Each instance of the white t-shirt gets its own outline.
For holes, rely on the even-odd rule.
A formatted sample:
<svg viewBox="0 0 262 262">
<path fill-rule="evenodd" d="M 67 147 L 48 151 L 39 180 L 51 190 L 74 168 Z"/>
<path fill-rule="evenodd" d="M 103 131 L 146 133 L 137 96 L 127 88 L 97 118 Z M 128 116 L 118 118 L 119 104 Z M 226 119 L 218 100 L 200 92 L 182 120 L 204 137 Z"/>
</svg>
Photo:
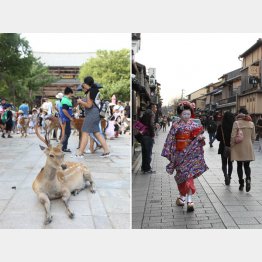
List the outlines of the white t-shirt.
<svg viewBox="0 0 262 262">
<path fill-rule="evenodd" d="M 49 111 L 48 112 L 47 115 L 51 115 L 52 113 L 52 102 L 44 102 L 42 105 L 42 109 L 45 110 Z"/>
</svg>

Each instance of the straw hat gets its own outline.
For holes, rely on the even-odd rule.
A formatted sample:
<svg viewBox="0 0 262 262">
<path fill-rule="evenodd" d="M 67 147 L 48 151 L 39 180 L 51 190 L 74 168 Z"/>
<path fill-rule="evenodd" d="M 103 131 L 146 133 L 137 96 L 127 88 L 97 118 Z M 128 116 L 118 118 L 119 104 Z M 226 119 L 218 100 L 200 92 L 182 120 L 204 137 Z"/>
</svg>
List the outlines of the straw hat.
<svg viewBox="0 0 262 262">
<path fill-rule="evenodd" d="M 57 99 L 62 99 L 64 95 L 64 94 L 60 92 L 60 94 L 59 92 L 56 96 Z"/>
<path fill-rule="evenodd" d="M 23 114 L 24 112 L 21 110 L 18 111 L 19 114 Z"/>
</svg>

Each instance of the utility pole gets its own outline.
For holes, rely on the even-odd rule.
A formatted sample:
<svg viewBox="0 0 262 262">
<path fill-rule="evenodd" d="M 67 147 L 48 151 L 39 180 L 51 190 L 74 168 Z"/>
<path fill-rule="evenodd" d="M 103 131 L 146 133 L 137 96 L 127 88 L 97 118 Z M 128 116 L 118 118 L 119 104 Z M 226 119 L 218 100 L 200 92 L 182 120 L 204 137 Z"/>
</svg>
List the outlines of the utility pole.
<svg viewBox="0 0 262 262">
<path fill-rule="evenodd" d="M 185 90 L 183 89 L 182 88 L 181 99 L 182 101 L 183 99 L 183 95 Z"/>
</svg>

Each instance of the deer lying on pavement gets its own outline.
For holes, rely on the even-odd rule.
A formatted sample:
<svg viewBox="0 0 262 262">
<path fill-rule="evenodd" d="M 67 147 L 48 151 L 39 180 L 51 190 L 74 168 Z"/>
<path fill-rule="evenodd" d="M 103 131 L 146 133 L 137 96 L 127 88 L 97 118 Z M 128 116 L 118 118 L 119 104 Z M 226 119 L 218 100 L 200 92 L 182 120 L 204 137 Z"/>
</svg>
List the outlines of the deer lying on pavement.
<svg viewBox="0 0 262 262">
<path fill-rule="evenodd" d="M 40 134 L 39 135 L 38 127 L 36 124 L 35 130 L 37 135 L 39 139 L 47 145 L 47 147 L 39 146 L 43 150 L 47 157 L 45 166 L 41 170 L 35 179 L 33 183 L 32 187 L 34 191 L 37 195 L 41 203 L 44 205 L 46 213 L 46 218 L 44 224 L 48 224 L 52 222 L 52 216 L 50 212 L 50 200 L 62 198 L 67 210 L 69 218 L 74 218 L 74 213 L 69 209 L 68 203 L 71 193 L 76 194 L 87 187 L 87 180 L 90 184 L 90 191 L 95 194 L 95 191 L 93 187 L 94 185 L 89 169 L 85 165 L 81 163 L 69 162 L 64 162 L 64 154 L 61 149 L 62 145 L 52 146 L 46 135 L 44 139 Z"/>
</svg>

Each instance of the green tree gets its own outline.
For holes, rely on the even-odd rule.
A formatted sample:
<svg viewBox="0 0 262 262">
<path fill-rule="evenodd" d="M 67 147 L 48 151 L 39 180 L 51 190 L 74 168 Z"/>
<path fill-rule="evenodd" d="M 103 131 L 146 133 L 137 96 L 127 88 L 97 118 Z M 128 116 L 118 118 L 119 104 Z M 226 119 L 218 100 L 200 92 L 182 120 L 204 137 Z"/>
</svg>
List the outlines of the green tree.
<svg viewBox="0 0 262 262">
<path fill-rule="evenodd" d="M 118 100 L 126 101 L 130 101 L 130 50 L 126 49 L 116 51 L 98 50 L 96 53 L 96 57 L 90 59 L 80 68 L 80 72 L 79 77 L 81 82 L 88 75 L 92 76 L 97 83 L 102 84 L 101 94 L 104 99 L 110 100 L 113 94 L 115 94 Z"/>
<path fill-rule="evenodd" d="M 52 78 L 48 74 L 47 67 L 40 63 L 39 60 L 34 57 L 30 46 L 27 40 L 23 38 L 21 38 L 20 34 L 10 33 L 2 33 L 0 36 L 0 95 L 7 98 L 17 104 L 21 102 L 24 99 L 28 100 L 32 102 L 34 92 L 38 91 L 40 87 L 51 82 Z"/>
<path fill-rule="evenodd" d="M 47 67 L 42 64 L 39 60 L 36 60 L 33 64 L 31 68 L 30 73 L 28 77 L 24 79 L 23 88 L 20 97 L 24 99 L 25 99 L 26 97 L 30 104 L 34 101 L 35 93 L 36 95 L 40 88 L 46 85 L 51 83 L 56 80 L 54 77 L 49 74 L 48 69 Z"/>
</svg>

